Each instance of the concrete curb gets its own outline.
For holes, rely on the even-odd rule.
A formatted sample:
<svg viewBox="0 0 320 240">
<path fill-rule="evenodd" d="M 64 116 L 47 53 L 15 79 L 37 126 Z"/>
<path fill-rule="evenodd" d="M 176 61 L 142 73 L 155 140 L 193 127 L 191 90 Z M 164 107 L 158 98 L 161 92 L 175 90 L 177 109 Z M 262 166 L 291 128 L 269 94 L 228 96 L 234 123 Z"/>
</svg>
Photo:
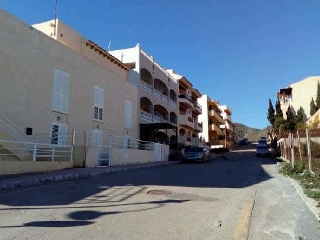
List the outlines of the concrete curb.
<svg viewBox="0 0 320 240">
<path fill-rule="evenodd" d="M 320 223 L 320 208 L 316 206 L 319 204 L 318 203 L 317 201 L 313 199 L 306 196 L 303 189 L 300 185 L 300 184 L 297 180 L 290 178 L 289 179 L 290 183 L 292 184 L 302 199 L 306 204 L 310 210 L 316 217 L 317 221 L 319 221 Z"/>
<path fill-rule="evenodd" d="M 58 182 L 63 182 L 81 179 L 87 179 L 100 176 L 105 175 L 112 173 L 133 170 L 144 168 L 158 167 L 163 166 L 180 163 L 178 161 L 168 161 L 164 162 L 158 162 L 143 164 L 139 164 L 124 166 L 105 167 L 99 168 L 76 168 L 60 170 L 49 172 L 42 173 L 24 174 L 18 175 L 13 177 L 9 176 L 5 178 L 0 179 L 0 194 L 12 190 L 21 189 L 30 187 L 39 186 L 51 183 Z"/>
<path fill-rule="evenodd" d="M 291 184 L 295 189 L 301 198 L 305 203 L 310 210 L 315 216 L 318 222 L 319 221 L 320 223 L 320 208 L 316 206 L 318 205 L 318 203 L 317 201 L 313 199 L 306 196 L 302 187 L 298 181 L 292 178 L 288 177 L 289 181 Z M 277 163 L 277 164 L 280 169 L 281 165 L 278 161 Z M 284 160 L 289 163 L 291 162 L 284 159 Z"/>
</svg>

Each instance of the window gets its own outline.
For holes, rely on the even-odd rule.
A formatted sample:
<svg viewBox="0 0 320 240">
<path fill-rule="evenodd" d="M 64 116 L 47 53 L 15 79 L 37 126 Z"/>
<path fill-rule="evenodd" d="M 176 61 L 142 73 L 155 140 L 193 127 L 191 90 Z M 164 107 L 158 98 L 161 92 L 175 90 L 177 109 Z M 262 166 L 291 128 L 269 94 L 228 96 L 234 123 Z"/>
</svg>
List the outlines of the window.
<svg viewBox="0 0 320 240">
<path fill-rule="evenodd" d="M 102 88 L 95 86 L 94 89 L 94 98 L 93 115 L 93 119 L 97 121 L 103 121 L 104 103 L 104 91 Z"/>
<path fill-rule="evenodd" d="M 125 99 L 125 128 L 130 129 L 132 128 L 132 102 L 129 100 Z"/>
<path fill-rule="evenodd" d="M 67 125 L 58 123 L 52 123 L 51 132 L 51 144 L 64 145 L 68 144 L 67 143 Z"/>
<path fill-rule="evenodd" d="M 54 78 L 53 97 L 53 101 L 52 110 L 64 113 L 68 113 L 68 109 L 69 91 L 69 74 L 57 69 L 55 69 Z"/>
</svg>

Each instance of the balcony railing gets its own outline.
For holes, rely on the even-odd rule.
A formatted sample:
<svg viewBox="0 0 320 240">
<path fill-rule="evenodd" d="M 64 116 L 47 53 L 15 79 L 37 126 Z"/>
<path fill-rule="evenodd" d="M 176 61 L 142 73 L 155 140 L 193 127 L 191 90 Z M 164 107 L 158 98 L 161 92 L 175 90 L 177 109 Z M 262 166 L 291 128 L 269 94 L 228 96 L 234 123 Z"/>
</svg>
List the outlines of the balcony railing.
<svg viewBox="0 0 320 240">
<path fill-rule="evenodd" d="M 140 110 L 140 117 L 143 119 L 148 121 L 152 121 L 152 114 L 142 110 Z"/>
<path fill-rule="evenodd" d="M 140 83 L 142 89 L 143 89 L 152 94 L 153 93 L 153 89 L 152 85 L 150 85 L 147 83 L 143 81 L 141 81 L 141 85 Z"/>
<path fill-rule="evenodd" d="M 171 99 L 167 96 L 163 94 L 162 93 L 160 90 L 153 88 L 153 86 L 143 81 L 141 81 L 141 85 L 140 83 L 141 88 L 150 93 L 151 94 L 152 94 L 160 100 L 168 104 L 174 108 L 176 108 L 177 104 L 174 100 Z"/>
<path fill-rule="evenodd" d="M 169 123 L 169 122 L 174 125 L 176 126 L 177 125 L 173 120 L 171 121 L 169 121 L 160 117 L 147 112 L 142 110 L 140 110 L 140 118 L 147 121 L 157 123 Z"/>
<path fill-rule="evenodd" d="M 169 102 L 172 107 L 176 108 L 177 104 L 176 102 L 171 99 L 170 98 Z"/>
<path fill-rule="evenodd" d="M 153 122 L 160 123 L 164 123 L 168 122 L 168 121 L 158 116 L 154 115 L 153 116 Z"/>
</svg>

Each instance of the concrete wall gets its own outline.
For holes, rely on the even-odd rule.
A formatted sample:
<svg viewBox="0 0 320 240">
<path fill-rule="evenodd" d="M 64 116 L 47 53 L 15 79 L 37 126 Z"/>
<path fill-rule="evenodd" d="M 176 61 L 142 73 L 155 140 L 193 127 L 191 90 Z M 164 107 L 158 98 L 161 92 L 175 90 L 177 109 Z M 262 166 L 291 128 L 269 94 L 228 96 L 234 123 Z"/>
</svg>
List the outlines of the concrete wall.
<svg viewBox="0 0 320 240">
<path fill-rule="evenodd" d="M 146 163 L 153 162 L 155 161 L 154 152 L 155 151 L 150 151 L 131 149 L 112 149 L 111 165 L 113 166 L 122 165 L 126 165 L 142 163 Z"/>
<path fill-rule="evenodd" d="M 73 129 L 80 131 L 97 129 L 110 133 L 110 129 L 118 135 L 129 135 L 133 138 L 137 138 L 138 128 L 138 88 L 132 84 L 128 82 L 128 71 L 109 60 L 105 59 L 93 50 L 83 46 L 82 39 L 76 32 L 72 32 L 68 27 L 59 22 L 58 34 L 62 32 L 65 44 L 59 42 L 1 10 L 0 11 L 0 87 L 0 112 L 23 131 L 28 127 L 33 128 L 33 134 L 44 133 L 50 135 L 52 122 L 67 124 L 68 132 Z M 69 102 L 68 113 L 57 112 L 52 110 L 52 99 L 55 68 L 69 74 Z M 104 121 L 98 122 L 93 120 L 93 111 L 94 85 L 105 90 L 104 115 Z M 132 102 L 132 129 L 124 128 L 125 115 L 124 111 L 126 98 Z M 85 50 L 86 56 L 82 55 Z"/>
<path fill-rule="evenodd" d="M 4 161 L 1 161 L 0 175 L 15 174 L 27 173 L 36 172 L 42 172 L 56 170 L 61 169 L 72 168 L 74 164 L 70 161 L 50 162 L 52 161 L 34 161 L 36 162 L 30 161 L 8 161 L 2 160 Z"/>
</svg>

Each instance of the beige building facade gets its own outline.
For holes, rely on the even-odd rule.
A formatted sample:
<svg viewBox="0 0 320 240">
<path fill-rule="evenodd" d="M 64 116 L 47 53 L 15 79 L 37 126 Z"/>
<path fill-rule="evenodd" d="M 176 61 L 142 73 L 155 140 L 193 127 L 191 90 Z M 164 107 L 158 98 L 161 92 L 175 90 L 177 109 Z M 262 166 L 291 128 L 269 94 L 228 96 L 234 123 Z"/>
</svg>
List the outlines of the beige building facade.
<svg viewBox="0 0 320 240">
<path fill-rule="evenodd" d="M 198 103 L 197 99 L 202 96 L 198 90 L 193 87 L 192 83 L 188 81 L 185 77 L 180 75 L 176 73 L 172 70 L 167 70 L 173 77 L 178 83 L 179 88 L 178 97 L 179 110 L 178 121 L 178 144 L 181 146 L 199 146 L 199 133 L 202 132 L 202 122 L 199 122 L 198 117 L 202 112 L 202 106 Z"/>
<path fill-rule="evenodd" d="M 224 123 L 224 125 L 222 125 L 222 129 L 224 136 L 224 141 L 223 146 L 228 149 L 231 149 L 234 145 L 236 141 L 235 126 L 235 125 L 232 121 L 232 116 L 231 118 L 232 113 L 231 109 L 226 105 L 218 105 L 221 111 L 221 115 L 223 119 Z"/>
<path fill-rule="evenodd" d="M 302 107 L 306 116 L 305 121 L 307 121 L 310 117 L 310 103 L 312 99 L 316 100 L 317 88 L 317 84 L 320 83 L 320 76 L 312 76 L 314 77 L 309 77 L 302 80 L 298 82 L 290 84 L 288 87 L 280 89 L 277 94 L 277 98 L 279 99 L 284 118 L 286 116 L 286 112 L 289 106 L 293 109 L 295 113 Z"/>
<path fill-rule="evenodd" d="M 94 140 L 98 140 L 100 144 L 108 144 L 108 138 L 110 134 L 121 135 L 137 138 L 138 134 L 138 100 L 139 92 L 137 86 L 128 81 L 130 68 L 93 42 L 84 38 L 59 20 L 47 22 L 30 26 L 22 22 L 4 11 L 0 10 L 0 104 L 0 112 L 1 116 L 11 122 L 19 131 L 27 134 L 30 139 L 41 136 L 48 136 L 42 139 L 50 144 L 70 145 L 74 143 Z M 83 166 L 85 160 L 84 151 L 79 151 L 74 158 L 74 166 Z M 93 133 L 94 137 L 84 140 L 82 135 L 76 135 L 86 131 Z M 5 132 L 5 127 L 1 127 L 0 131 Z"/>
</svg>

